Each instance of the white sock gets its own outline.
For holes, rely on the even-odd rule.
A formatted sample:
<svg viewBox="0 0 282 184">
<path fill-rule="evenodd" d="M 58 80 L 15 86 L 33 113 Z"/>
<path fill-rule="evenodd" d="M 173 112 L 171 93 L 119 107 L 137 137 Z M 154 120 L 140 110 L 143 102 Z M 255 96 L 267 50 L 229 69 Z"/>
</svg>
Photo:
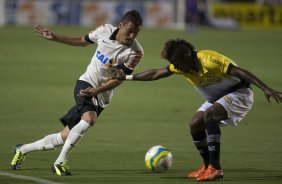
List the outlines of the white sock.
<svg viewBox="0 0 282 184">
<path fill-rule="evenodd" d="M 58 164 L 66 160 L 67 157 L 72 148 L 77 144 L 80 139 L 86 132 L 91 126 L 86 121 L 82 120 L 79 123 L 71 129 L 63 147 L 59 156 L 55 162 L 57 164 Z"/>
<path fill-rule="evenodd" d="M 51 134 L 46 136 L 42 139 L 32 143 L 22 145 L 20 149 L 22 153 L 26 154 L 27 153 L 34 151 L 47 150 L 54 149 L 59 146 L 63 145 L 64 143 L 61 137 L 61 134 L 59 133 L 54 133 L 56 134 Z"/>
</svg>

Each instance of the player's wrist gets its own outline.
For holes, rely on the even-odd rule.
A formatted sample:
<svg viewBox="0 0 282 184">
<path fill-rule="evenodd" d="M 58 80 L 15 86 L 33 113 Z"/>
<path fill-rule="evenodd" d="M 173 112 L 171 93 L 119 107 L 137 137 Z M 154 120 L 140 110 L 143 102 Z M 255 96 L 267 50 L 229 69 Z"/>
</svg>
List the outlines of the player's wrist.
<svg viewBox="0 0 282 184">
<path fill-rule="evenodd" d="M 133 80 L 133 75 L 126 75 L 125 78 L 125 80 Z"/>
</svg>

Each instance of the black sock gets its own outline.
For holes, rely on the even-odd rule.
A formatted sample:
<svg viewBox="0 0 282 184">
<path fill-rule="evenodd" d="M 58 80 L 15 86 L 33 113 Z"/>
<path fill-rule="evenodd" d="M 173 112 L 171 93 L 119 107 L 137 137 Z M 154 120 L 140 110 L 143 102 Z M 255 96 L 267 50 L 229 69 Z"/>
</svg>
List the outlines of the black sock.
<svg viewBox="0 0 282 184">
<path fill-rule="evenodd" d="M 218 122 L 214 121 L 207 121 L 209 122 L 205 122 L 205 123 L 207 130 L 208 136 L 207 136 L 209 155 L 209 163 L 214 167 L 217 169 L 221 169 L 220 160 L 220 146 L 221 132 L 219 127 Z"/>
<path fill-rule="evenodd" d="M 203 131 L 196 134 L 192 134 L 193 142 L 198 150 L 200 154 L 203 159 L 206 169 L 207 168 L 209 164 L 209 154 L 207 140 L 207 136 L 205 131 Z"/>
</svg>

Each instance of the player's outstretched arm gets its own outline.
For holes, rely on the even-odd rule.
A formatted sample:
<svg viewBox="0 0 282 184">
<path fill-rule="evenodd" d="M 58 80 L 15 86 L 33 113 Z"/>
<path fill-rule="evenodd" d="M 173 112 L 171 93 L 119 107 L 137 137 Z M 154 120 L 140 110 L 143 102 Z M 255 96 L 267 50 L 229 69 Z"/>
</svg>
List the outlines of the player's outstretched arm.
<svg viewBox="0 0 282 184">
<path fill-rule="evenodd" d="M 166 68 L 162 68 L 160 69 L 152 69 L 136 74 L 130 75 L 126 75 L 122 72 L 116 69 L 112 69 L 114 70 L 114 74 L 112 78 L 112 79 L 125 80 L 129 80 L 144 81 L 148 81 L 157 80 L 159 79 L 168 77 L 173 74 Z"/>
<path fill-rule="evenodd" d="M 102 93 L 115 88 L 121 84 L 122 82 L 122 81 L 114 79 L 110 79 L 109 81 L 102 85 L 96 88 L 93 88 L 89 87 L 80 91 L 80 93 L 78 95 L 82 97 L 92 97 L 96 96 L 100 93 Z"/>
<path fill-rule="evenodd" d="M 274 98 L 277 102 L 277 103 L 281 103 L 282 101 L 282 95 L 281 97 L 282 92 L 279 92 L 270 88 L 253 74 L 250 72 L 244 69 L 237 67 L 233 65 L 230 70 L 229 73 L 230 75 L 235 76 L 239 78 L 244 79 L 249 82 L 255 85 L 261 89 L 264 93 L 269 103 L 270 103 L 270 97 Z"/>
<path fill-rule="evenodd" d="M 70 37 L 70 36 L 59 35 L 54 33 L 48 28 L 43 27 L 40 25 L 38 25 L 34 27 L 34 30 L 37 36 L 44 38 L 48 40 L 56 41 L 62 43 L 74 46 L 86 46 L 90 44 L 83 38 L 85 37 L 74 36 Z"/>
</svg>

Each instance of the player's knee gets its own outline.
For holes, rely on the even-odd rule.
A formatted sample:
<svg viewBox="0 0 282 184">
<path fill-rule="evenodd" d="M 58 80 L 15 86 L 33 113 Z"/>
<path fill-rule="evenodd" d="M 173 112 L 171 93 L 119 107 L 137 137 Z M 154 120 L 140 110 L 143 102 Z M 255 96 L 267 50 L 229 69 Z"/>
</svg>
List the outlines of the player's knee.
<svg viewBox="0 0 282 184">
<path fill-rule="evenodd" d="M 95 113 L 87 113 L 89 114 L 84 114 L 81 119 L 85 121 L 90 125 L 93 126 L 96 122 L 96 117 Z"/>
<path fill-rule="evenodd" d="M 67 138 L 70 130 L 69 129 L 67 125 L 61 132 L 60 135 L 63 141 L 64 141 L 64 143 Z"/>
<path fill-rule="evenodd" d="M 82 119 L 90 125 L 93 126 L 95 124 L 96 120 L 96 118 L 90 116 L 88 117 L 83 117 Z"/>
<path fill-rule="evenodd" d="M 66 138 L 67 140 L 68 135 L 69 134 L 65 132 L 61 132 L 61 137 L 64 142 L 65 142 Z"/>
</svg>

